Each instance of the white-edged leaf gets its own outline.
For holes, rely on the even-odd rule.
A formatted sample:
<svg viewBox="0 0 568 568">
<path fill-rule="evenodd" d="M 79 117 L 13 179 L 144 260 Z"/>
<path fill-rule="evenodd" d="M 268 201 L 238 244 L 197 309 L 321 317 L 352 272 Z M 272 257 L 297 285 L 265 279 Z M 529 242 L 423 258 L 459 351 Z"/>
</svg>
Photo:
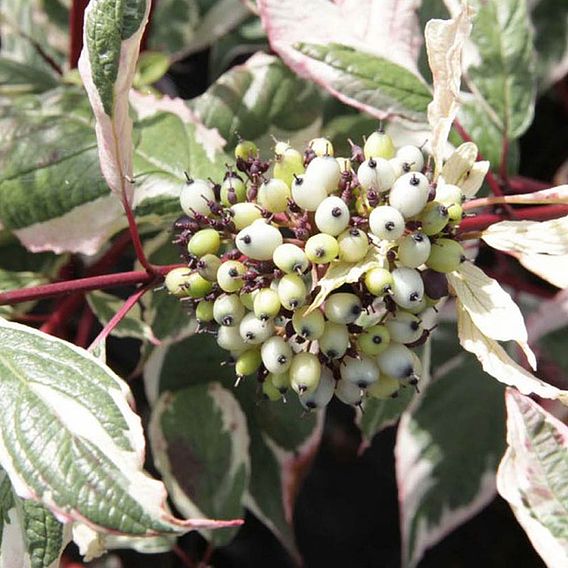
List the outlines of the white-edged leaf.
<svg viewBox="0 0 568 568">
<path fill-rule="evenodd" d="M 97 529 L 133 535 L 152 535 L 164 533 L 181 533 L 200 527 L 215 527 L 235 524 L 201 519 L 187 521 L 174 518 L 165 508 L 166 491 L 162 483 L 149 477 L 143 470 L 145 444 L 140 419 L 130 407 L 131 395 L 127 385 L 107 367 L 83 349 L 25 326 L 0 319 L 0 366 L 2 377 L 0 385 L 0 463 L 8 474 L 17 494 L 45 504 L 61 522 L 80 520 Z"/>
<path fill-rule="evenodd" d="M 133 178 L 132 164 L 132 122 L 129 116 L 129 106 L 128 95 L 133 82 L 142 35 L 147 22 L 150 6 L 150 0 L 124 0 L 120 3 L 113 0 L 91 0 L 84 14 L 83 48 L 79 61 L 79 70 L 94 112 L 101 170 L 112 192 L 116 193 L 122 199 L 131 200 L 133 189 L 129 180 Z"/>
<path fill-rule="evenodd" d="M 568 565 L 568 516 L 566 512 L 568 507 L 568 427 L 545 410 L 534 401 L 512 389 L 507 389 L 506 397 L 507 415 L 507 436 L 508 448 L 499 467 L 497 478 L 497 487 L 501 496 L 508 501 L 518 521 L 522 526 L 534 547 L 549 568 L 562 568 Z"/>
<path fill-rule="evenodd" d="M 514 255 L 523 266 L 540 277 L 544 280 L 557 287 L 563 289 L 568 287 L 568 255 L 555 256 L 535 254 L 537 255 Z"/>
<path fill-rule="evenodd" d="M 44 275 L 33 272 L 21 271 L 23 272 L 16 272 L 0 269 L 0 292 L 17 289 L 21 289 L 46 283 L 47 279 Z M 25 308 L 30 306 L 29 302 L 23 305 L 15 305 L 17 306 L 4 305 L 0 306 L 0 316 L 8 318 L 15 312 L 20 313 L 25 312 Z"/>
<path fill-rule="evenodd" d="M 469 37 L 471 31 L 473 11 L 466 3 L 457 16 L 449 20 L 432 19 L 426 24 L 425 37 L 429 63 L 433 78 L 433 86 L 434 94 L 432 102 L 428 106 L 428 121 L 432 130 L 431 143 L 435 165 L 435 171 L 439 174 L 443 163 L 443 154 L 452 123 L 456 116 L 459 108 L 459 96 L 461 81 L 461 72 L 462 51 L 465 40 Z"/>
<path fill-rule="evenodd" d="M 519 365 L 510 357 L 499 343 L 488 337 L 476 326 L 467 310 L 462 305 L 458 299 L 456 305 L 458 320 L 458 333 L 460 342 L 464 349 L 474 354 L 480 362 L 485 372 L 491 375 L 504 384 L 516 387 L 522 394 L 535 394 L 544 398 L 557 399 L 568 406 L 568 391 L 561 390 L 536 377 Z"/>
<path fill-rule="evenodd" d="M 461 264 L 456 271 L 448 275 L 448 281 L 453 288 L 462 306 L 469 314 L 476 327 L 486 336 L 491 339 L 501 341 L 515 341 L 523 350 L 532 368 L 536 369 L 536 359 L 527 342 L 527 333 L 522 313 L 510 296 L 500 285 L 496 280 L 489 277 L 480 269 L 467 260 Z"/>
<path fill-rule="evenodd" d="M 497 466 L 505 445 L 503 387 L 485 375 L 472 357 L 463 354 L 457 355 L 457 365 L 447 365 L 448 371 L 434 381 L 414 399 L 413 405 L 403 413 L 398 429 L 395 456 L 401 522 L 403 567 L 413 567 L 417 565 L 427 549 L 439 542 L 454 529 L 474 516 L 496 496 L 495 477 Z"/>
</svg>

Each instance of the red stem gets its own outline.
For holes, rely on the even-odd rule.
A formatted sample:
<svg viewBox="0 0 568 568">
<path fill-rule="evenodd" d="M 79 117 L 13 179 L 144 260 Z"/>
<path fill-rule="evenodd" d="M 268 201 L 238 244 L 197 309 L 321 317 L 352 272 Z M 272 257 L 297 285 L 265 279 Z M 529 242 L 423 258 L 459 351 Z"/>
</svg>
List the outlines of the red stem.
<svg viewBox="0 0 568 568">
<path fill-rule="evenodd" d="M 83 295 L 73 295 L 60 302 L 57 308 L 52 314 L 50 318 L 42 325 L 40 329 L 42 332 L 61 337 L 65 337 L 64 328 L 73 314 L 79 309 L 84 300 Z M 17 290 L 13 292 L 24 292 L 27 290 Z M 21 300 L 17 300 L 10 303 L 16 303 Z M 34 290 L 34 288 L 29 288 L 30 292 Z M 36 288 L 42 288 L 40 285 Z M 10 295 L 10 292 L 5 293 Z"/>
<path fill-rule="evenodd" d="M 73 0 L 72 3 L 69 16 L 70 39 L 69 50 L 69 61 L 70 69 L 76 68 L 77 66 L 83 43 L 83 30 L 84 12 L 90 0 Z"/>
<path fill-rule="evenodd" d="M 185 551 L 183 551 L 179 545 L 172 546 L 172 550 L 177 557 L 179 558 L 183 565 L 189 568 L 196 568 L 196 564 L 189 556 Z"/>
<path fill-rule="evenodd" d="M 132 242 L 135 249 L 136 255 L 139 261 L 148 274 L 152 275 L 156 273 L 156 268 L 151 265 L 147 259 L 145 254 L 136 222 L 131 206 L 125 195 L 123 195 L 122 203 L 125 211 L 129 226 L 129 229 Z"/>
<path fill-rule="evenodd" d="M 88 303 L 86 303 L 83 309 L 83 313 L 79 322 L 75 339 L 75 345 L 82 347 L 87 347 L 91 333 L 93 325 L 95 321 L 95 317 Z"/>
<path fill-rule="evenodd" d="M 529 178 L 522 176 L 514 176 L 509 179 L 508 186 L 512 194 L 526 193 L 530 193 L 550 188 L 550 184 L 542 181 Z"/>
</svg>

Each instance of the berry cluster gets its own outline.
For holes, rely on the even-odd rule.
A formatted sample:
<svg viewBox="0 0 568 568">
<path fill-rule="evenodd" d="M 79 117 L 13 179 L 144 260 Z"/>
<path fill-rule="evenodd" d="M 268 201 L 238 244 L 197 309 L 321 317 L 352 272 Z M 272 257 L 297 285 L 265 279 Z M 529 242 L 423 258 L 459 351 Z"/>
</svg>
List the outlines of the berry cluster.
<svg viewBox="0 0 568 568">
<path fill-rule="evenodd" d="M 282 142 L 276 142 L 274 162 L 262 161 L 253 142 L 241 141 L 235 149 L 236 166 L 228 166 L 222 183 L 189 179 L 179 197 L 184 214 L 175 223 L 176 237 L 188 266 L 174 269 L 166 276 L 166 289 L 191 305 L 202 331 L 215 333 L 219 346 L 231 353 L 238 379 L 256 373 L 265 398 L 279 400 L 292 388 L 306 409 L 323 408 L 334 395 L 347 404 L 360 406 L 366 397 L 386 398 L 396 396 L 400 388 L 419 383 L 421 361 L 412 349 L 424 343 L 435 324 L 435 304 L 449 293 L 445 273 L 455 270 L 464 259 L 464 249 L 456 237 L 456 228 L 462 217 L 462 190 L 456 185 L 433 183 L 421 149 L 412 145 L 395 149 L 391 138 L 380 130 L 367 137 L 363 148 L 353 145 L 351 158 L 336 158 L 330 140 L 313 139 L 303 154 Z M 347 273 L 351 267 L 363 267 L 355 280 L 346 278 L 318 303 L 322 279 L 340 267 Z"/>
</svg>

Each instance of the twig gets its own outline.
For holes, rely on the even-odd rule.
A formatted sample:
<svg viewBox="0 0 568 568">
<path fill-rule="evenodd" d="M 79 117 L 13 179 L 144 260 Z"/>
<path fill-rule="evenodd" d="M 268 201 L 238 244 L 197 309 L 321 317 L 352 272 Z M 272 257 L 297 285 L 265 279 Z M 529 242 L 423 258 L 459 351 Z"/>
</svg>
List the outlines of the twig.
<svg viewBox="0 0 568 568">
<path fill-rule="evenodd" d="M 69 15 L 70 42 L 69 47 L 69 65 L 71 69 L 76 69 L 83 44 L 83 28 L 84 12 L 90 0 L 72 0 L 72 3 Z"/>
<path fill-rule="evenodd" d="M 128 221 L 130 234 L 133 245 L 135 249 L 136 255 L 140 263 L 147 273 L 152 274 L 156 273 L 155 267 L 151 265 L 147 259 L 145 254 L 136 222 L 130 203 L 126 196 L 126 191 L 123 191 L 122 200 L 123 207 Z"/>
</svg>

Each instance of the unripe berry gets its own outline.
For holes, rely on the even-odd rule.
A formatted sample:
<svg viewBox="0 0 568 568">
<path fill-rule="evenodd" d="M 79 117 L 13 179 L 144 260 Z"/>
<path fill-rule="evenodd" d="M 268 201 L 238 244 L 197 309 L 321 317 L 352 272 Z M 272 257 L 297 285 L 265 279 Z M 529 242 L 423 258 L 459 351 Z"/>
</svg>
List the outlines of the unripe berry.
<svg viewBox="0 0 568 568">
<path fill-rule="evenodd" d="M 349 209 L 343 200 L 336 196 L 329 196 L 320 203 L 315 213 L 315 221 L 316 225 L 321 232 L 334 236 L 338 235 L 346 229 L 349 223 L 350 219 Z"/>
<path fill-rule="evenodd" d="M 457 241 L 450 239 L 437 239 L 432 245 L 431 252 L 426 262 L 426 265 L 437 272 L 446 273 L 452 272 L 458 268 L 460 264 L 464 261 L 465 257 L 463 246 Z"/>
<path fill-rule="evenodd" d="M 294 310 L 302 306 L 306 302 L 307 289 L 304 280 L 296 274 L 285 274 L 280 280 L 278 284 L 278 296 L 283 307 L 288 310 Z"/>
<path fill-rule="evenodd" d="M 347 293 L 335 293 L 327 297 L 324 306 L 324 313 L 327 319 L 333 323 L 344 324 L 353 323 L 359 316 L 362 310 L 361 301 L 355 294 Z"/>
<path fill-rule="evenodd" d="M 321 371 L 320 380 L 318 386 L 314 391 L 301 393 L 299 397 L 300 402 L 305 409 L 310 411 L 326 407 L 332 399 L 334 393 L 336 382 L 331 371 L 326 367 L 322 367 Z"/>
<path fill-rule="evenodd" d="M 258 206 L 253 203 L 245 202 L 243 203 L 238 203 L 230 207 L 231 214 L 231 218 L 237 230 L 240 230 L 251 225 L 254 221 L 262 218 L 262 213 Z"/>
<path fill-rule="evenodd" d="M 324 188 L 327 194 L 331 194 L 337 190 L 341 175 L 340 167 L 336 159 L 330 155 L 326 156 L 319 156 L 313 159 L 307 166 L 304 176 L 305 181 L 311 185 L 316 186 L 320 186 Z"/>
<path fill-rule="evenodd" d="M 404 168 L 405 164 L 399 159 L 395 156 L 395 157 L 389 160 L 388 161 L 392 168 L 395 175 L 395 178 L 398 178 L 405 173 Z"/>
<path fill-rule="evenodd" d="M 286 211 L 288 204 L 288 200 L 291 196 L 290 188 L 283 180 L 274 178 L 261 185 L 258 191 L 257 200 L 258 204 L 267 210 L 273 213 L 280 213 Z"/>
<path fill-rule="evenodd" d="M 200 275 L 204 278 L 212 282 L 215 282 L 217 278 L 217 273 L 220 266 L 221 262 L 220 258 L 213 254 L 206 254 L 200 258 L 197 264 L 197 270 Z"/>
<path fill-rule="evenodd" d="M 391 137 L 387 134 L 379 130 L 374 132 L 366 139 L 363 150 L 366 159 L 373 158 L 391 159 L 395 154 L 395 148 Z"/>
<path fill-rule="evenodd" d="M 336 383 L 335 396 L 344 403 L 353 406 L 361 406 L 363 401 L 364 391 L 360 387 L 353 383 L 345 380 L 341 380 Z"/>
<path fill-rule="evenodd" d="M 240 140 L 236 146 L 234 152 L 235 158 L 239 158 L 246 161 L 250 158 L 255 158 L 258 154 L 258 148 L 254 142 L 247 140 Z"/>
<path fill-rule="evenodd" d="M 357 178 L 362 188 L 366 190 L 374 190 L 380 193 L 388 191 L 393 185 L 396 179 L 395 173 L 391 165 L 387 160 L 380 158 L 371 158 L 361 164 L 357 172 Z"/>
<path fill-rule="evenodd" d="M 314 152 L 317 157 L 329 156 L 333 157 L 334 153 L 334 149 L 332 144 L 330 140 L 322 137 L 318 138 L 315 138 L 310 141 L 307 147 Z"/>
<path fill-rule="evenodd" d="M 405 221 L 401 213 L 393 207 L 389 206 L 379 206 L 372 211 L 369 217 L 369 225 L 372 233 L 381 239 L 391 241 L 396 240 L 402 236 L 405 230 Z"/>
<path fill-rule="evenodd" d="M 431 248 L 431 244 L 429 238 L 424 234 L 418 231 L 417 233 L 406 235 L 399 241 L 398 252 L 398 258 L 403 265 L 410 268 L 416 268 L 425 263 L 429 256 Z"/>
<path fill-rule="evenodd" d="M 347 171 L 352 172 L 353 170 L 351 160 L 348 158 L 341 157 L 337 157 L 336 159 L 339 165 L 340 169 L 341 172 L 345 172 Z"/>
<path fill-rule="evenodd" d="M 247 313 L 241 321 L 239 327 L 239 332 L 243 341 L 248 344 L 257 345 L 264 343 L 270 337 L 274 334 L 274 324 L 272 320 L 264 321 L 259 319 L 252 313 Z"/>
<path fill-rule="evenodd" d="M 236 237 L 235 242 L 238 249 L 245 255 L 254 260 L 271 260 L 275 249 L 283 243 L 283 237 L 279 230 L 274 226 L 267 223 L 263 220 L 257 220 L 248 227 L 241 230 Z"/>
<path fill-rule="evenodd" d="M 205 279 L 197 272 L 192 272 L 188 278 L 186 284 L 186 295 L 193 298 L 202 298 L 211 292 L 212 288 L 212 282 Z"/>
<path fill-rule="evenodd" d="M 344 359 L 340 368 L 341 376 L 342 380 L 350 382 L 356 385 L 361 389 L 367 388 L 371 384 L 379 378 L 379 369 L 375 361 L 366 355 L 362 355 L 359 359 L 355 358 L 347 357 Z"/>
<path fill-rule="evenodd" d="M 385 351 L 390 342 L 390 334 L 386 326 L 378 324 L 368 328 L 362 333 L 361 333 L 357 339 L 357 345 L 360 351 L 370 356 L 376 356 Z"/>
<path fill-rule="evenodd" d="M 424 157 L 422 151 L 417 147 L 413 145 L 405 145 L 398 149 L 395 156 L 402 162 L 404 172 L 414 171 L 421 172 L 424 166 Z"/>
<path fill-rule="evenodd" d="M 454 203 L 461 204 L 463 200 L 463 195 L 462 190 L 458 186 L 451 184 L 446 184 L 440 181 L 436 187 L 435 200 L 447 206 L 448 207 Z"/>
<path fill-rule="evenodd" d="M 269 288 L 265 288 L 258 291 L 254 298 L 253 305 L 254 312 L 257 318 L 264 320 L 276 317 L 280 311 L 281 307 L 280 297 L 276 291 Z"/>
<path fill-rule="evenodd" d="M 282 397 L 282 392 L 278 389 L 274 383 L 273 376 L 269 374 L 266 378 L 262 384 L 262 393 L 264 398 L 273 402 L 279 401 Z"/>
<path fill-rule="evenodd" d="M 392 341 L 384 352 L 377 356 L 377 361 L 381 374 L 388 375 L 396 379 L 403 379 L 411 377 L 415 374 L 415 360 L 412 351 L 405 346 L 399 343 L 394 343 Z"/>
<path fill-rule="evenodd" d="M 339 245 L 336 239 L 332 236 L 324 233 L 320 233 L 309 238 L 305 246 L 305 254 L 310 261 L 315 264 L 327 264 L 336 258 L 339 253 Z"/>
<path fill-rule="evenodd" d="M 364 279 L 365 286 L 370 293 L 378 297 L 383 295 L 391 290 L 393 282 L 392 274 L 389 270 L 377 267 L 366 272 Z"/>
<path fill-rule="evenodd" d="M 393 280 L 392 293 L 392 297 L 397 304 L 403 308 L 408 309 L 410 308 L 422 299 L 424 292 L 424 286 L 419 272 L 415 269 L 403 267 L 399 267 L 392 271 Z"/>
<path fill-rule="evenodd" d="M 169 293 L 177 297 L 184 297 L 188 296 L 188 289 L 191 272 L 189 268 L 183 267 L 173 268 L 166 276 L 164 283 Z"/>
<path fill-rule="evenodd" d="M 282 337 L 277 336 L 273 336 L 263 343 L 261 350 L 262 361 L 267 370 L 271 373 L 278 374 L 285 373 L 289 368 L 292 362 L 293 354 L 291 347 Z"/>
<path fill-rule="evenodd" d="M 353 227 L 343 232 L 338 238 L 339 250 L 339 258 L 341 261 L 353 263 L 360 261 L 366 256 L 369 247 L 368 236 L 361 230 Z"/>
<path fill-rule="evenodd" d="M 213 310 L 214 319 L 219 325 L 232 327 L 238 325 L 245 315 L 245 309 L 238 296 L 234 294 L 223 294 L 216 299 L 214 303 Z"/>
<path fill-rule="evenodd" d="M 417 341 L 422 335 L 424 329 L 420 319 L 416 316 L 408 312 L 404 312 L 399 310 L 394 318 L 386 321 L 385 324 L 390 334 L 392 341 L 405 344 Z"/>
<path fill-rule="evenodd" d="M 286 273 L 303 273 L 308 269 L 310 264 L 305 252 L 301 248 L 296 245 L 288 243 L 281 244 L 274 251 L 272 259 L 274 263 L 278 268 Z"/>
<path fill-rule="evenodd" d="M 239 297 L 242 303 L 246 310 L 250 311 L 254 311 L 254 299 L 259 290 L 253 290 L 252 292 L 244 293 L 239 293 Z"/>
<path fill-rule="evenodd" d="M 238 352 L 243 351 L 249 347 L 243 340 L 240 334 L 238 327 L 234 327 L 220 326 L 217 335 L 217 342 L 220 347 L 231 352 Z"/>
<path fill-rule="evenodd" d="M 428 307 L 427 299 L 425 293 L 422 298 L 416 302 L 413 302 L 410 306 L 405 308 L 406 311 L 410 313 L 415 315 L 419 313 Z"/>
<path fill-rule="evenodd" d="M 290 381 L 289 372 L 277 374 L 270 373 L 267 378 L 269 378 L 274 386 L 281 394 L 285 394 L 290 387 Z"/>
<path fill-rule="evenodd" d="M 316 309 L 306 315 L 307 307 L 304 307 L 297 310 L 292 317 L 293 328 L 298 335 L 310 341 L 319 339 L 323 334 L 325 327 L 325 321 L 323 315 L 319 309 Z"/>
<path fill-rule="evenodd" d="M 430 236 L 435 235 L 442 231 L 447 224 L 449 219 L 449 215 L 448 210 L 445 205 L 437 201 L 429 202 L 420 214 L 418 218 L 421 224 L 421 231 L 426 235 Z"/>
<path fill-rule="evenodd" d="M 185 184 L 180 193 L 180 205 L 182 209 L 188 216 L 192 217 L 197 213 L 207 216 L 211 213 L 210 209 L 207 203 L 209 201 L 215 201 L 215 196 L 210 183 L 204 180 L 196 179 Z"/>
<path fill-rule="evenodd" d="M 219 234 L 215 229 L 202 229 L 193 235 L 188 245 L 188 252 L 194 256 L 201 257 L 207 254 L 216 254 L 219 249 L 221 242 Z"/>
<path fill-rule="evenodd" d="M 238 357 L 235 364 L 235 370 L 237 377 L 242 377 L 250 375 L 256 372 L 260 366 L 261 362 L 260 349 L 253 348 L 255 349 L 248 349 L 241 353 Z"/>
<path fill-rule="evenodd" d="M 245 184 L 241 178 L 237 176 L 229 176 L 222 182 L 220 190 L 220 199 L 222 204 L 227 207 L 246 200 L 246 188 Z"/>
<path fill-rule="evenodd" d="M 314 392 L 320 382 L 321 372 L 321 365 L 316 355 L 308 352 L 303 352 L 294 356 L 291 364 L 289 370 L 290 381 L 292 389 L 299 394 L 306 392 Z"/>
<path fill-rule="evenodd" d="M 429 192 L 429 183 L 427 178 L 423 174 L 415 172 L 404 174 L 396 180 L 389 194 L 389 204 L 400 212 L 406 218 L 419 214 L 427 204 Z"/>
<path fill-rule="evenodd" d="M 291 187 L 292 199 L 298 206 L 308 211 L 315 211 L 319 205 L 327 196 L 326 188 L 317 181 L 304 175 L 295 177 Z"/>
<path fill-rule="evenodd" d="M 349 333 L 346 325 L 334 323 L 328 320 L 325 325 L 324 332 L 318 340 L 319 350 L 329 359 L 337 359 L 343 357 L 349 346 Z"/>
<path fill-rule="evenodd" d="M 378 399 L 388 399 L 393 397 L 400 389 L 400 383 L 397 379 L 385 374 L 381 374 L 378 381 L 369 386 L 367 390 L 367 396 Z"/>
<path fill-rule="evenodd" d="M 203 300 L 198 303 L 195 311 L 195 315 L 198 322 L 203 322 L 203 323 L 212 321 L 214 319 L 213 308 L 213 302 Z"/>
<path fill-rule="evenodd" d="M 274 178 L 283 180 L 290 188 L 294 180 L 294 176 L 298 176 L 304 173 L 305 169 L 303 163 L 303 157 L 301 153 L 290 147 L 280 152 L 276 150 L 276 160 L 274 165 L 273 176 Z"/>
<path fill-rule="evenodd" d="M 244 284 L 242 277 L 246 272 L 246 268 L 244 264 L 238 261 L 226 261 L 222 263 L 217 272 L 217 281 L 222 290 L 226 292 L 237 292 Z"/>
<path fill-rule="evenodd" d="M 459 203 L 454 203 L 449 205 L 447 209 L 450 223 L 458 223 L 462 221 L 463 217 L 463 206 Z"/>
</svg>

